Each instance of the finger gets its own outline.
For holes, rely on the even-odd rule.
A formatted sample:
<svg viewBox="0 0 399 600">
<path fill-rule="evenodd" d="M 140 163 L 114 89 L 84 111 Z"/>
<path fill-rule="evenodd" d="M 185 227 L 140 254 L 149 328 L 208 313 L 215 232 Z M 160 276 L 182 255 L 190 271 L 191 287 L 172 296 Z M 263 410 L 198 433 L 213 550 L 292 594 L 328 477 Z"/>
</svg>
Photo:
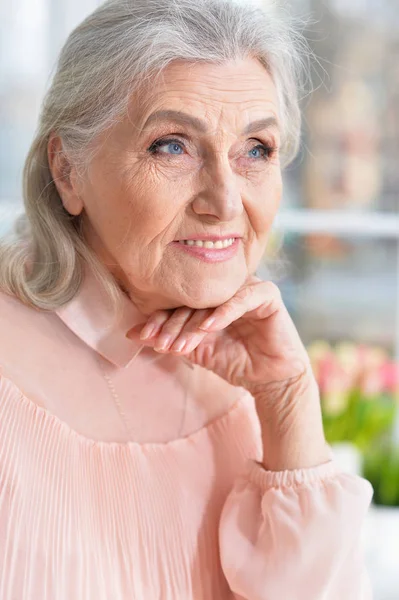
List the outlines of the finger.
<svg viewBox="0 0 399 600">
<path fill-rule="evenodd" d="M 157 335 L 161 329 L 164 323 L 169 319 L 171 314 L 170 311 L 164 310 L 158 310 L 153 313 L 149 318 L 146 323 L 142 328 L 140 332 L 140 340 L 148 339 Z M 139 330 L 140 326 L 141 325 L 137 325 L 130 330 L 130 331 L 134 332 Z"/>
<path fill-rule="evenodd" d="M 187 307 L 180 307 L 174 311 L 168 320 L 164 322 L 153 349 L 159 351 L 166 351 L 180 333 L 185 324 L 190 318 L 194 309 Z"/>
<path fill-rule="evenodd" d="M 205 316 L 209 316 L 210 312 L 215 309 L 199 309 L 194 312 L 189 320 L 185 324 L 178 336 L 176 336 L 174 341 L 170 348 L 171 351 L 182 352 L 184 348 L 184 352 L 192 351 L 204 338 L 209 333 L 200 330 L 199 326 L 203 321 Z"/>
<path fill-rule="evenodd" d="M 174 349 L 175 350 L 179 351 L 184 343 L 189 339 L 191 333 L 199 332 L 198 326 L 203 320 L 205 315 L 210 313 L 208 309 L 191 309 L 188 307 L 183 307 L 180 309 L 176 310 L 173 316 L 163 325 L 161 333 L 154 348 L 156 350 L 168 350 L 172 345 L 175 345 Z M 184 335 L 184 341 L 179 339 Z M 180 343 L 176 345 L 175 344 L 178 339 Z"/>
<path fill-rule="evenodd" d="M 224 328 L 239 318 L 245 316 L 249 318 L 257 312 L 257 318 L 267 318 L 277 310 L 281 304 L 281 293 L 278 287 L 272 282 L 268 281 L 242 288 L 235 296 L 225 303 L 214 310 L 213 314 L 202 323 L 199 328 L 208 331 L 212 331 Z"/>
<path fill-rule="evenodd" d="M 175 353 L 182 354 L 189 354 L 194 351 L 197 347 L 210 333 L 204 331 L 201 333 L 192 333 L 186 336 L 178 337 L 170 349 L 170 352 Z"/>
</svg>

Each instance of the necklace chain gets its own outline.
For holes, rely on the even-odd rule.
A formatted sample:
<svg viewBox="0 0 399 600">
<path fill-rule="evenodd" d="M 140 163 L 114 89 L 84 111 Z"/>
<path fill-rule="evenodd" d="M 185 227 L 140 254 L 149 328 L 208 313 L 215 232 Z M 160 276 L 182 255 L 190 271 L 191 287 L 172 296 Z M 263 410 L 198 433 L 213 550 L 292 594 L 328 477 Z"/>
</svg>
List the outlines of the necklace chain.
<svg viewBox="0 0 399 600">
<path fill-rule="evenodd" d="M 126 414 L 123 410 L 121 405 L 120 398 L 116 391 L 114 383 L 107 373 L 105 372 L 102 357 L 95 356 L 100 368 L 103 376 L 106 382 L 115 405 L 128 435 L 128 441 L 134 441 L 133 429 Z M 186 387 L 186 391 L 184 395 L 184 407 L 180 426 L 177 434 L 177 438 L 180 437 L 185 421 L 187 409 L 187 385 Z M 141 350 L 145 346 L 141 346 L 136 354 L 133 358 L 133 360 L 137 357 Z M 186 360 L 183 361 L 193 370 L 193 365 Z M 163 357 L 160 354 L 158 358 Z"/>
<path fill-rule="evenodd" d="M 132 431 L 131 426 L 128 419 L 121 406 L 119 395 L 117 393 L 114 385 L 110 377 L 105 373 L 103 365 L 101 359 L 97 359 L 100 366 L 102 374 L 107 384 L 115 405 L 123 422 L 127 432 L 129 440 L 132 440 Z"/>
</svg>

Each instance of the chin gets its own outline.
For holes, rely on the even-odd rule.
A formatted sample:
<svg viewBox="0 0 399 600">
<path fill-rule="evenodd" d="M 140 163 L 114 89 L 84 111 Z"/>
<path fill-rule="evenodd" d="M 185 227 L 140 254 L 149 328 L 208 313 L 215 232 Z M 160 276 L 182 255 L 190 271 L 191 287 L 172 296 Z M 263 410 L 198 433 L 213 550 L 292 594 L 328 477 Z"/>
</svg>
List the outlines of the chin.
<svg viewBox="0 0 399 600">
<path fill-rule="evenodd" d="M 210 283 L 199 286 L 197 290 L 185 290 L 185 300 L 183 300 L 184 304 L 194 309 L 201 309 L 212 308 L 223 304 L 233 297 L 242 285 L 243 281 L 238 283 L 232 280 L 230 281 L 208 282 Z"/>
</svg>

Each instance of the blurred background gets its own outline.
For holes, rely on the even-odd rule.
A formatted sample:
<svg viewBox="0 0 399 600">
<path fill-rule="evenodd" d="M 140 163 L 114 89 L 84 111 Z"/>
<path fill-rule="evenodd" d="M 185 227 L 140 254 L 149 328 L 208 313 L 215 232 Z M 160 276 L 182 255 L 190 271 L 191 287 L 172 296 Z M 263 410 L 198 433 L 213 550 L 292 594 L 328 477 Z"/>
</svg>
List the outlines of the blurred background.
<svg viewBox="0 0 399 600">
<path fill-rule="evenodd" d="M 266 255 L 258 275 L 273 279 L 281 289 L 284 301 L 307 347 L 320 388 L 326 436 L 343 468 L 368 478 L 374 487 L 374 499 L 364 531 L 365 554 L 374 590 L 374 600 L 399 600 L 399 281 L 399 0 L 293 0 L 285 4 L 303 23 L 302 30 L 317 58 L 312 67 L 313 94 L 303 99 L 303 143 L 297 159 L 284 172 L 284 197 L 270 237 Z M 0 0 L 0 235 L 9 231 L 16 216 L 23 210 L 21 184 L 23 162 L 35 130 L 39 109 L 60 49 L 71 29 L 100 3 L 95 0 Z"/>
</svg>

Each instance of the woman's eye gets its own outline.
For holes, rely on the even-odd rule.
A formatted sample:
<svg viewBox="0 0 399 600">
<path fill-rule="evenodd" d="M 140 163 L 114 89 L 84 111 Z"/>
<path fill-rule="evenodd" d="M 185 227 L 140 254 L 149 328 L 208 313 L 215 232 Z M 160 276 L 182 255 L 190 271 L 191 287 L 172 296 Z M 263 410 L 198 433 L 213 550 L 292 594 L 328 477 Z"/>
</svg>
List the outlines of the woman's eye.
<svg viewBox="0 0 399 600">
<path fill-rule="evenodd" d="M 251 158 L 255 158 L 256 159 L 260 158 L 266 160 L 270 159 L 270 158 L 276 150 L 276 148 L 271 146 L 267 146 L 263 144 L 258 144 L 250 150 Z"/>
<path fill-rule="evenodd" d="M 183 143 L 178 140 L 174 139 L 161 139 L 153 143 L 148 150 L 152 154 L 156 154 L 161 153 L 179 155 L 183 153 L 178 150 L 183 151 L 184 147 Z M 159 150 L 164 147 L 169 149 L 167 152 Z"/>
<path fill-rule="evenodd" d="M 161 139 L 154 142 L 153 143 L 148 150 L 152 155 L 160 154 L 183 155 L 185 146 L 179 139 L 168 138 L 170 139 Z M 250 155 L 250 158 L 257 159 L 269 160 L 274 153 L 276 152 L 277 148 L 273 146 L 269 146 L 264 144 L 258 144 L 249 151 Z"/>
</svg>

